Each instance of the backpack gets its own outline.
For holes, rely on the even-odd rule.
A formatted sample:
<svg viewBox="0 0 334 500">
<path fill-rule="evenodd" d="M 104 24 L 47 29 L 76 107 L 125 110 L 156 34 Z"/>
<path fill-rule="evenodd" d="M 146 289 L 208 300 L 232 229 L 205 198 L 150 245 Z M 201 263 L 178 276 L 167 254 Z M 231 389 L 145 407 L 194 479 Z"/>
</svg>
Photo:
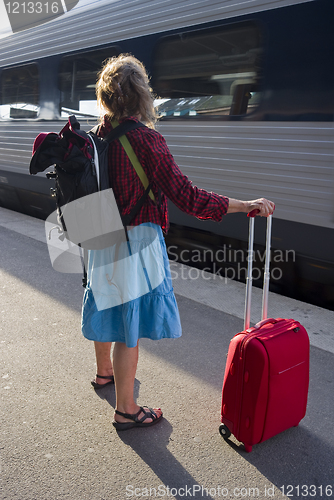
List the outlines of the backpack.
<svg viewBox="0 0 334 500">
<path fill-rule="evenodd" d="M 55 180 L 55 187 L 50 190 L 56 202 L 56 210 L 46 219 L 46 229 L 49 252 L 53 266 L 56 270 L 63 272 L 79 272 L 71 268 L 69 256 L 77 256 L 78 248 L 91 249 L 104 249 L 124 239 L 127 235 L 126 229 L 143 205 L 148 195 L 156 202 L 148 179 L 125 135 L 128 132 L 144 125 L 135 121 L 127 121 L 121 124 L 112 121 L 113 130 L 103 139 L 97 135 L 98 126 L 87 133 L 80 129 L 80 124 L 73 114 L 59 134 L 53 133 L 41 133 L 35 138 L 29 170 L 32 175 L 45 171 L 50 165 L 55 165 L 54 171 L 46 173 L 47 178 Z M 119 139 L 146 190 L 128 215 L 121 216 L 109 182 L 108 167 L 108 148 L 111 141 Z M 53 229 L 57 230 L 58 241 L 68 243 L 62 249 L 60 244 L 49 243 Z M 59 263 L 59 257 L 66 252 L 65 266 Z M 85 277 L 83 281 L 85 287 Z"/>
<path fill-rule="evenodd" d="M 111 141 L 122 138 L 121 142 L 126 152 L 145 188 L 145 193 L 138 201 L 131 213 L 120 217 L 124 226 L 129 225 L 144 203 L 148 195 L 155 201 L 149 182 L 130 144 L 124 136 L 128 131 L 145 126 L 141 122 L 127 121 L 119 125 L 118 122 L 113 122 L 114 129 L 103 139 L 96 135 L 98 126 L 87 133 L 80 129 L 80 124 L 74 115 L 70 115 L 67 123 L 59 133 L 40 133 L 34 141 L 33 152 L 29 172 L 33 175 L 46 170 L 50 165 L 55 165 L 55 171 L 46 173 L 47 178 L 55 180 L 55 188 L 50 188 L 51 195 L 55 198 L 59 222 L 66 238 L 68 237 L 65 219 L 66 207 L 72 202 L 97 192 L 110 189 L 108 171 L 108 148 Z M 84 242 L 75 241 L 76 244 Z"/>
</svg>

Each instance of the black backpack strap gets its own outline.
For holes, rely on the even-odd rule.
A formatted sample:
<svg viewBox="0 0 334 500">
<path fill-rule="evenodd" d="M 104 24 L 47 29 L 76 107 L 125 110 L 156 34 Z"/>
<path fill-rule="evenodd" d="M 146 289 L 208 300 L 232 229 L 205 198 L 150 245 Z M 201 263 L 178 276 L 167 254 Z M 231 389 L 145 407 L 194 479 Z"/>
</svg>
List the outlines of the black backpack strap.
<svg viewBox="0 0 334 500">
<path fill-rule="evenodd" d="M 100 128 L 100 124 L 98 124 L 89 131 L 88 134 L 92 134 L 97 135 Z"/>
<path fill-rule="evenodd" d="M 132 130 L 146 126 L 142 123 L 128 120 L 120 124 L 108 133 L 103 139 L 109 143 L 116 139 L 117 139 L 123 135 L 124 135 Z"/>
<path fill-rule="evenodd" d="M 88 253 L 87 249 L 82 247 L 80 243 L 78 245 L 80 248 L 80 257 L 83 270 L 82 285 L 85 289 L 87 286 L 87 269 L 88 257 Z"/>
<path fill-rule="evenodd" d="M 105 141 L 109 143 L 117 139 L 123 135 L 130 131 L 138 128 L 145 127 L 144 123 L 127 120 L 111 130 L 103 139 Z M 92 129 L 88 132 L 95 135 L 99 132 L 100 125 L 97 125 Z"/>
<path fill-rule="evenodd" d="M 121 217 L 124 227 L 129 226 L 131 222 L 143 206 L 148 196 L 157 204 L 153 193 L 151 189 L 153 184 L 149 182 L 145 172 L 126 137 L 123 137 L 126 133 L 138 128 L 146 126 L 143 123 L 129 120 L 120 124 L 115 121 L 111 124 L 114 128 L 102 139 L 109 143 L 122 137 L 121 143 L 127 155 L 142 183 L 146 192 L 142 195 L 139 199 L 129 214 Z M 99 126 L 95 126 L 91 131 L 91 133 L 98 133 Z M 159 189 L 159 207 L 161 202 L 161 194 Z"/>
<path fill-rule="evenodd" d="M 136 204 L 132 209 L 129 214 L 128 214 L 121 216 L 121 218 L 122 222 L 125 227 L 130 225 L 131 222 L 140 210 L 144 204 L 149 194 L 149 192 L 153 184 L 149 184 L 144 193 L 139 199 Z"/>
</svg>

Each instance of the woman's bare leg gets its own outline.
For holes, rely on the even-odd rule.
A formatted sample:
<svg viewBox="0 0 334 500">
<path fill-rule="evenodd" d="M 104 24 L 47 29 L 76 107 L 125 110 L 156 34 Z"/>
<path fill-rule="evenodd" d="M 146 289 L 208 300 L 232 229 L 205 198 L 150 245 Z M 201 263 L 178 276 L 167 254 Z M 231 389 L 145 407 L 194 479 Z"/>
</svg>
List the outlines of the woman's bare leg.
<svg viewBox="0 0 334 500">
<path fill-rule="evenodd" d="M 112 342 L 96 342 L 95 340 L 94 344 L 96 357 L 97 370 L 97 374 L 104 376 L 109 376 L 113 375 L 113 369 L 111 359 L 111 350 Z M 103 384 L 108 383 L 108 380 L 96 377 L 95 381 L 99 384 Z"/>
<path fill-rule="evenodd" d="M 131 414 L 136 414 L 140 408 L 134 401 L 134 384 L 138 361 L 138 346 L 131 348 L 127 347 L 125 343 L 116 342 L 114 346 L 113 355 L 113 366 L 115 379 L 116 397 L 116 409 L 121 412 Z M 115 421 L 120 422 L 126 422 L 128 419 L 116 414 L 114 416 Z M 161 409 L 154 409 L 158 417 L 162 414 Z M 151 422 L 153 418 L 147 418 L 147 423 Z M 140 418 L 143 415 L 139 415 Z"/>
</svg>

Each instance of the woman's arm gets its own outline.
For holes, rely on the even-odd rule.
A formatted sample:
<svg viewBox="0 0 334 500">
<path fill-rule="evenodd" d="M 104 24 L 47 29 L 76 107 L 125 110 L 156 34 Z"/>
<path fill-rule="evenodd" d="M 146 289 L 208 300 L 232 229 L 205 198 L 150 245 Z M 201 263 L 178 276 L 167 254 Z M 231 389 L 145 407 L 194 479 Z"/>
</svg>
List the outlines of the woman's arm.
<svg viewBox="0 0 334 500">
<path fill-rule="evenodd" d="M 275 207 L 274 203 L 263 198 L 251 201 L 243 201 L 234 199 L 201 189 L 193 185 L 187 176 L 183 174 L 174 159 L 169 150 L 165 140 L 160 134 L 155 132 L 147 135 L 145 143 L 148 150 L 147 158 L 149 159 L 149 164 L 151 174 L 156 184 L 169 199 L 181 210 L 190 215 L 203 219 L 211 219 L 219 222 L 226 213 L 232 213 L 241 212 L 248 213 L 254 210 L 258 210 L 257 215 L 266 217 L 273 212 Z"/>
</svg>

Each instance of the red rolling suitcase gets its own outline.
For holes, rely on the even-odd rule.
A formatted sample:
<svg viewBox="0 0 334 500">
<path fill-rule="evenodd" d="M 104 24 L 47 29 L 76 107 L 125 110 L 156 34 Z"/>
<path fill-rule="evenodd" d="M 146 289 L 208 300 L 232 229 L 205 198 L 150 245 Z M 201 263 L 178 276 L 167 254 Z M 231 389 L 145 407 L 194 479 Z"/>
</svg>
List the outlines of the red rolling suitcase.
<svg viewBox="0 0 334 500">
<path fill-rule="evenodd" d="M 250 329 L 250 308 L 251 300 L 254 218 L 250 217 L 248 265 L 248 274 L 246 288 L 245 321 L 244 330 L 233 337 L 230 343 L 227 358 L 222 393 L 221 424 L 219 430 L 224 439 L 228 439 L 231 433 L 244 444 L 246 451 L 250 452 L 253 445 L 261 442 L 293 426 L 297 426 L 306 413 L 309 378 L 309 339 L 306 330 L 299 322 L 292 319 L 267 319 L 267 312 L 269 284 L 270 245 L 272 216 L 268 216 L 262 311 L 262 320 Z"/>
</svg>

